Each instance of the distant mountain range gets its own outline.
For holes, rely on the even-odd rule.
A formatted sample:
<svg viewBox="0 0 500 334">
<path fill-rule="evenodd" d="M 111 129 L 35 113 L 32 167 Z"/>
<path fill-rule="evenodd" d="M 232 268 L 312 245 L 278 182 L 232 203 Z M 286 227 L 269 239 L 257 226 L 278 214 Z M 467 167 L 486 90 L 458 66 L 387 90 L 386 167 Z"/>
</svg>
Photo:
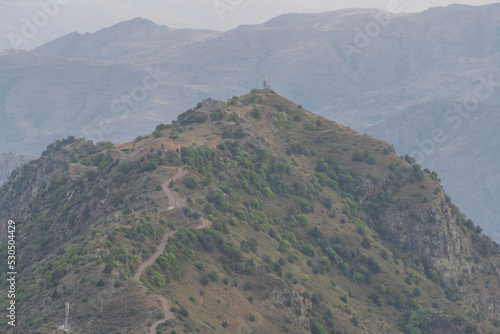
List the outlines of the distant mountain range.
<svg viewBox="0 0 500 334">
<path fill-rule="evenodd" d="M 500 221 L 497 210 L 500 196 L 500 181 L 495 167 L 499 164 L 500 80 L 500 4 L 477 7 L 457 5 L 427 10 L 421 13 L 392 15 L 381 11 L 352 9 L 318 14 L 285 14 L 261 25 L 243 26 L 224 33 L 201 30 L 172 29 L 141 19 L 135 19 L 92 34 L 70 34 L 29 52 L 11 51 L 0 54 L 0 114 L 5 121 L 0 125 L 0 150 L 38 155 L 52 140 L 70 135 L 100 140 L 125 141 L 153 129 L 157 123 L 173 120 L 175 116 L 207 97 L 223 99 L 259 86 L 265 74 L 269 77 L 272 88 L 319 114 L 394 144 L 399 154 L 411 154 L 430 169 L 437 171 L 451 197 L 466 214 L 500 241 Z"/>
</svg>

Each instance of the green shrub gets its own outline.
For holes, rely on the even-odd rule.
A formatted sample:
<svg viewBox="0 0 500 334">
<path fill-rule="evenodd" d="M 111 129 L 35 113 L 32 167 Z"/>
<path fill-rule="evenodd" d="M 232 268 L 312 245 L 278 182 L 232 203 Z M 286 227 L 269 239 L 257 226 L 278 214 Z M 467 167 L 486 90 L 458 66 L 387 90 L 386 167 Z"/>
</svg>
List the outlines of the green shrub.
<svg viewBox="0 0 500 334">
<path fill-rule="evenodd" d="M 325 334 L 327 333 L 323 326 L 316 321 L 312 321 L 311 324 L 311 333 L 314 334 Z"/>
<path fill-rule="evenodd" d="M 388 254 L 386 250 L 381 250 L 380 255 L 383 259 L 387 260 L 388 258 Z"/>
<path fill-rule="evenodd" d="M 361 243 L 362 247 L 366 249 L 370 249 L 371 248 L 371 244 L 368 238 L 364 237 Z"/>
<path fill-rule="evenodd" d="M 316 124 L 312 123 L 309 123 L 305 125 L 305 129 L 309 131 L 315 131 L 317 128 Z"/>
<path fill-rule="evenodd" d="M 304 227 L 308 227 L 310 223 L 306 215 L 301 214 L 297 216 L 296 215 L 296 220 L 299 225 L 299 226 Z"/>
<path fill-rule="evenodd" d="M 404 309 L 406 306 L 407 300 L 405 295 L 404 294 L 400 294 L 396 300 L 396 302 L 395 306 L 400 309 Z"/>
<path fill-rule="evenodd" d="M 221 109 L 217 109 L 217 110 L 213 112 L 210 114 L 210 118 L 215 121 L 218 121 L 223 119 L 225 115 L 225 114 Z"/>
<path fill-rule="evenodd" d="M 211 281 L 216 282 L 218 281 L 218 275 L 216 271 L 210 271 L 212 272 L 208 273 L 208 276 Z"/>
<path fill-rule="evenodd" d="M 157 139 L 161 137 L 162 133 L 161 135 L 161 131 L 157 130 L 156 130 L 152 133 L 155 139 L 156 137 Z"/>
<path fill-rule="evenodd" d="M 152 171 L 156 169 L 158 165 L 157 165 L 156 161 L 149 161 L 145 164 L 144 169 L 146 171 Z"/>
<path fill-rule="evenodd" d="M 287 233 L 286 231 L 284 238 L 288 240 L 292 245 L 296 245 L 298 242 L 296 238 L 296 237 L 293 232 L 288 231 Z"/>
<path fill-rule="evenodd" d="M 356 228 L 357 232 L 361 235 L 365 235 L 368 229 L 367 228 L 365 224 L 358 218 L 353 218 L 353 221 L 356 226 Z"/>
<path fill-rule="evenodd" d="M 279 245 L 278 250 L 283 253 L 289 253 L 291 248 L 291 244 L 286 240 L 281 240 Z"/>
<path fill-rule="evenodd" d="M 263 190 L 263 193 L 265 197 L 270 198 L 271 198 L 271 199 L 275 197 L 274 193 L 273 193 L 269 187 L 265 187 Z"/>
<path fill-rule="evenodd" d="M 256 107 L 254 107 L 251 112 L 251 116 L 256 119 L 260 120 L 261 118 L 261 114 L 260 110 Z"/>
<path fill-rule="evenodd" d="M 195 177 L 189 177 L 186 181 L 186 183 L 185 183 L 188 188 L 193 190 L 198 189 L 199 186 L 197 181 L 193 178 Z"/>
<path fill-rule="evenodd" d="M 236 218 L 239 218 L 237 219 L 245 221 L 247 220 L 245 212 L 242 210 L 237 210 L 235 214 Z"/>
<path fill-rule="evenodd" d="M 454 316 L 453 321 L 454 322 L 458 324 L 461 324 L 465 322 L 466 320 L 465 316 L 461 314 L 458 314 Z"/>
<path fill-rule="evenodd" d="M 374 291 L 369 295 L 369 299 L 373 301 L 377 306 L 383 306 L 383 301 L 381 297 L 377 291 Z"/>
<path fill-rule="evenodd" d="M 433 319 L 432 311 L 424 308 L 419 309 L 411 312 L 408 318 L 408 323 L 404 326 L 403 331 L 406 334 L 411 334 L 428 333 Z"/>
<path fill-rule="evenodd" d="M 303 253 L 308 256 L 313 257 L 316 255 L 316 251 L 313 245 L 309 244 L 308 244 L 304 246 L 302 250 Z"/>
<path fill-rule="evenodd" d="M 364 159 L 363 155 L 358 151 L 357 150 L 353 153 L 352 160 L 355 161 L 363 161 Z"/>
<path fill-rule="evenodd" d="M 206 263 L 201 262 L 197 262 L 195 265 L 196 268 L 201 271 L 204 271 L 206 267 L 205 264 Z"/>
<path fill-rule="evenodd" d="M 239 226 L 239 222 L 237 218 L 236 217 L 233 217 L 229 220 L 229 224 L 234 227 L 235 227 Z"/>
<path fill-rule="evenodd" d="M 207 286 L 210 282 L 210 279 L 208 275 L 205 273 L 201 276 L 200 281 L 200 282 L 203 286 Z"/>
<path fill-rule="evenodd" d="M 187 317 L 188 317 L 189 313 L 188 315 L 188 310 L 183 306 L 181 306 L 179 310 L 179 312 L 182 316 Z"/>
</svg>

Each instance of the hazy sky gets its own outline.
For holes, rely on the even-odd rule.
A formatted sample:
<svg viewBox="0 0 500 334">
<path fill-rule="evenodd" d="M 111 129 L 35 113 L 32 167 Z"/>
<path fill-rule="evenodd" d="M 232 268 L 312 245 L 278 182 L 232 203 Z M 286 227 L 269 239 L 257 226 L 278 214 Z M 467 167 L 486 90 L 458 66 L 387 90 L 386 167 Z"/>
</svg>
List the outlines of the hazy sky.
<svg viewBox="0 0 500 334">
<path fill-rule="evenodd" d="M 438 6 L 445 6 L 455 3 L 474 5 L 482 5 L 500 2 L 500 0 L 467 0 L 461 1 L 435 0 L 280 0 L 88 0 L 0 0 L 0 50 L 13 47 L 29 49 L 73 31 L 83 32 L 93 32 L 116 23 L 136 17 L 147 18 L 157 23 L 180 28 L 205 28 L 217 30 L 228 30 L 242 24 L 251 24 L 262 23 L 280 14 L 294 12 L 304 12 L 313 13 L 354 7 L 387 9 L 391 2 L 399 2 L 404 12 L 415 12 Z M 40 4 L 46 4 L 44 9 Z"/>
</svg>

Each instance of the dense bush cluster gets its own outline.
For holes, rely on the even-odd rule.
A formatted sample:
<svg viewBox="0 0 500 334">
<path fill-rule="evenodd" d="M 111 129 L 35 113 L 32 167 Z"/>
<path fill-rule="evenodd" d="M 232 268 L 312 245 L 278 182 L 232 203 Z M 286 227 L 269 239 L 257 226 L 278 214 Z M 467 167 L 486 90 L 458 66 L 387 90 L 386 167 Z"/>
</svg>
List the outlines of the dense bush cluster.
<svg viewBox="0 0 500 334">
<path fill-rule="evenodd" d="M 333 157 L 329 157 L 325 159 L 323 158 L 318 159 L 315 169 L 317 173 L 316 174 L 317 179 L 320 185 L 327 185 L 333 189 L 338 190 L 339 189 L 345 193 L 350 194 L 356 199 L 360 193 L 360 191 L 357 187 L 354 179 L 350 173 L 344 169 L 344 167 L 340 164 L 336 163 Z"/>
<path fill-rule="evenodd" d="M 210 228 L 204 230 L 188 229 L 181 227 L 176 235 L 169 239 L 169 243 L 166 250 L 166 254 L 159 257 L 156 262 L 163 271 L 165 275 L 175 275 L 175 270 L 180 259 L 194 259 L 196 251 L 205 251 L 213 253 L 217 252 L 220 255 L 219 259 L 227 273 L 234 272 L 240 274 L 250 274 L 253 270 L 250 264 L 245 261 L 242 256 L 242 250 L 237 247 L 234 243 L 228 241 L 221 233 Z M 250 250 L 257 246 L 256 242 L 251 240 L 247 244 Z"/>
</svg>

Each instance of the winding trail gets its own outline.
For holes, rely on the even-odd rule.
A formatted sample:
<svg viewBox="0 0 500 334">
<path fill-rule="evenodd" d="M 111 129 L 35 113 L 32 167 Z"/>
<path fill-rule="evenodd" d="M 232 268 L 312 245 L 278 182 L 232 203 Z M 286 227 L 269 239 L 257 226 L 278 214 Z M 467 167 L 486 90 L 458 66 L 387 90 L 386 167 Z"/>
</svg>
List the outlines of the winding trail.
<svg viewBox="0 0 500 334">
<path fill-rule="evenodd" d="M 173 208 L 180 207 L 180 205 L 178 201 L 171 191 L 169 187 L 170 182 L 178 179 L 183 177 L 187 172 L 182 168 L 178 168 L 178 171 L 176 175 L 175 175 L 170 179 L 166 181 L 163 185 L 163 190 L 167 195 L 169 199 L 169 206 L 168 211 L 172 210 Z"/>
<path fill-rule="evenodd" d="M 156 334 L 156 330 L 157 326 L 166 321 L 174 318 L 174 314 L 170 309 L 170 304 L 168 300 L 164 297 L 159 295 L 156 296 L 160 299 L 162 306 L 162 308 L 165 314 L 165 318 L 157 321 L 151 326 L 150 330 L 150 334 Z"/>
<path fill-rule="evenodd" d="M 169 236 L 175 235 L 178 231 L 171 231 L 165 231 L 165 232 L 156 252 L 147 260 L 140 265 L 135 274 L 133 280 L 139 281 L 144 271 L 156 261 L 158 257 L 164 253 L 168 240 Z M 178 173 L 166 181 L 163 185 L 163 190 L 169 198 L 169 206 L 167 211 L 180 207 L 179 201 L 177 199 L 170 190 L 169 186 L 170 182 L 183 177 L 187 172 L 182 168 L 178 168 Z M 165 315 L 164 319 L 156 321 L 150 328 L 150 334 L 156 334 L 156 329 L 158 325 L 170 319 L 174 318 L 174 314 L 170 309 L 170 302 L 164 297 L 160 295 L 156 295 L 160 301 Z M 208 219 L 200 218 L 201 224 L 195 228 L 198 229 L 204 229 L 210 227 L 211 223 Z"/>
<path fill-rule="evenodd" d="M 177 231 L 169 231 L 164 234 L 157 251 L 146 261 L 141 264 L 137 270 L 135 274 L 133 279 L 138 281 L 142 275 L 145 270 L 154 263 L 157 259 L 164 251 L 166 247 L 168 241 L 168 237 L 177 233 Z"/>
</svg>

